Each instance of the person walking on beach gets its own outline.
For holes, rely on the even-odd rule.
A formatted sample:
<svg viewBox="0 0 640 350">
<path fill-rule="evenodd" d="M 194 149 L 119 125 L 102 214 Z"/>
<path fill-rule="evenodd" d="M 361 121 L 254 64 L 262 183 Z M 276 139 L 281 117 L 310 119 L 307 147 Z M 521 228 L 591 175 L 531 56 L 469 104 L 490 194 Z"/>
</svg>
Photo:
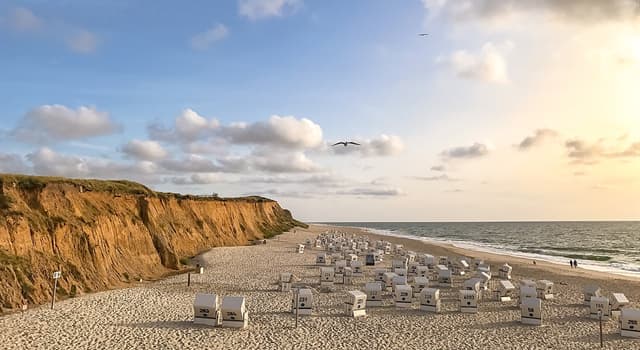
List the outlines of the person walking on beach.
<svg viewBox="0 0 640 350">
<path fill-rule="evenodd" d="M 570 260 L 570 264 L 571 268 L 574 268 L 573 260 Z"/>
<path fill-rule="evenodd" d="M 578 263 L 577 260 L 573 260 L 573 264 L 574 268 L 577 268 L 578 267 Z"/>
</svg>

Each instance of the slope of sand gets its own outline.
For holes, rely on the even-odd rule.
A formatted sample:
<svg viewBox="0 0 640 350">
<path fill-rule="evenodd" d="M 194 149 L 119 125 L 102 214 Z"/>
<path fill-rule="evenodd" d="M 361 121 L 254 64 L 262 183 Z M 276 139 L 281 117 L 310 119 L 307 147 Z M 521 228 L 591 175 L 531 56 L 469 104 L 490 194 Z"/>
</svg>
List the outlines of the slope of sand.
<svg viewBox="0 0 640 350">
<path fill-rule="evenodd" d="M 7 349 L 179 349 L 404 349 L 556 349 L 592 349 L 598 346 L 598 322 L 587 318 L 588 308 L 581 304 L 581 288 L 584 283 L 597 282 L 607 291 L 623 291 L 637 308 L 640 298 L 640 282 L 624 279 L 614 279 L 580 271 L 575 275 L 568 269 L 542 264 L 532 267 L 529 262 L 487 255 L 488 260 L 513 262 L 515 282 L 524 276 L 537 279 L 546 278 L 555 282 L 556 300 L 544 302 L 544 326 L 538 327 L 520 325 L 515 301 L 509 303 L 481 302 L 480 314 L 462 314 L 457 311 L 457 291 L 463 279 L 456 279 L 454 289 L 442 289 L 443 313 L 427 314 L 417 310 L 417 301 L 411 310 L 395 309 L 389 295 L 383 307 L 368 310 L 368 317 L 356 320 L 343 316 L 344 291 L 362 288 L 365 282 L 372 280 L 371 268 L 365 269 L 366 277 L 356 278 L 353 286 L 338 285 L 334 293 L 314 293 L 314 316 L 300 318 L 298 328 L 294 328 L 294 318 L 289 312 L 291 294 L 277 291 L 276 281 L 279 272 L 292 272 L 301 278 L 301 283 L 317 289 L 320 272 L 314 264 L 317 250 L 309 250 L 302 254 L 293 253 L 295 245 L 327 228 L 313 225 L 309 230 L 298 229 L 258 246 L 216 248 L 197 258 L 205 268 L 204 275 L 192 275 L 192 287 L 186 287 L 186 275 L 175 276 L 159 282 L 144 284 L 131 288 L 97 293 L 57 303 L 54 311 L 45 306 L 0 318 L 0 349 Z M 221 295 L 246 295 L 250 316 L 250 324 L 247 330 L 201 327 L 192 323 L 192 303 L 196 292 L 212 292 Z M 605 349 L 640 349 L 640 341 L 619 337 L 617 322 L 609 321 L 604 324 Z M 389 241 L 401 242 L 411 249 L 436 255 L 455 254 L 449 248 L 429 245 L 405 239 L 388 238 Z M 477 253 L 455 251 L 473 256 Z M 383 265 L 391 264 L 389 256 Z"/>
</svg>

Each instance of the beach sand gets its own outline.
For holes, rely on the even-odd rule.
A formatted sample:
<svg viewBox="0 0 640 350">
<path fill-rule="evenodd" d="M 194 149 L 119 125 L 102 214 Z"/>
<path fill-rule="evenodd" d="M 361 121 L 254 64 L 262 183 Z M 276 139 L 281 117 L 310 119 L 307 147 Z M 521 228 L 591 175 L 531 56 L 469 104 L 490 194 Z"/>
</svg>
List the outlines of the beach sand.
<svg viewBox="0 0 640 350">
<path fill-rule="evenodd" d="M 555 300 L 543 301 L 543 327 L 520 325 L 520 312 L 516 300 L 505 303 L 481 301 L 479 314 L 463 314 L 457 311 L 457 295 L 464 277 L 456 277 L 452 289 L 441 289 L 444 311 L 439 314 L 420 312 L 416 301 L 411 310 L 395 309 L 389 292 L 384 307 L 368 309 L 366 318 L 355 319 L 344 316 L 345 291 L 362 289 L 365 283 L 373 280 L 371 267 L 365 267 L 365 277 L 354 278 L 354 285 L 336 285 L 336 291 L 329 293 L 314 292 L 314 316 L 300 316 L 298 328 L 294 328 L 295 320 L 290 311 L 291 293 L 276 291 L 279 272 L 292 272 L 301 279 L 300 283 L 318 289 L 319 270 L 315 263 L 316 249 L 307 249 L 304 254 L 294 253 L 296 245 L 329 228 L 313 224 L 309 229 L 298 229 L 269 240 L 267 245 L 216 248 L 194 259 L 206 268 L 203 275 L 192 275 L 191 287 L 186 286 L 187 275 L 177 275 L 154 283 L 142 283 L 134 287 L 91 294 L 58 302 L 54 311 L 45 305 L 23 312 L 0 317 L 0 349 L 313 349 L 591 349 L 599 347 L 598 322 L 588 318 L 588 307 L 582 304 L 582 287 L 587 284 L 599 284 L 605 293 L 624 292 L 634 307 L 640 306 L 640 280 L 541 262 L 534 266 L 530 260 L 470 251 L 408 239 L 367 234 L 373 238 L 403 244 L 407 249 L 436 255 L 480 257 L 491 263 L 494 271 L 505 261 L 513 266 L 514 285 L 522 278 L 547 279 L 555 282 Z M 192 324 L 194 294 L 205 293 L 246 296 L 250 317 L 248 329 L 211 328 Z M 604 322 L 605 349 L 640 349 L 640 339 L 621 338 L 617 321 Z M 364 233 L 355 228 L 339 228 L 341 232 Z M 389 266 L 392 258 L 388 255 L 382 265 Z"/>
</svg>

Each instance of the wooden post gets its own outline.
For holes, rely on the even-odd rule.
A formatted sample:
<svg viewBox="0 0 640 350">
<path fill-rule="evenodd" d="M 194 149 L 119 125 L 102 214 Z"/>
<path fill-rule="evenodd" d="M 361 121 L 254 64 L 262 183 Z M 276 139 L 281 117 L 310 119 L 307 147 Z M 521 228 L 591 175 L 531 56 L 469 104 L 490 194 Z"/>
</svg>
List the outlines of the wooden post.
<svg viewBox="0 0 640 350">
<path fill-rule="evenodd" d="M 192 273 L 188 272 L 188 276 L 187 285 L 189 288 L 191 281 L 191 274 Z"/>
<path fill-rule="evenodd" d="M 602 316 L 602 310 L 600 310 L 598 311 L 599 321 L 599 326 L 600 344 L 601 349 L 603 346 L 603 333 Z"/>
<path fill-rule="evenodd" d="M 54 278 L 54 283 L 52 295 L 51 309 L 54 309 L 55 299 L 56 298 L 57 282 L 58 279 L 56 278 Z"/>
<path fill-rule="evenodd" d="M 298 322 L 298 316 L 299 304 L 298 306 L 299 298 L 299 288 L 296 288 L 295 299 L 295 327 L 297 330 Z"/>
</svg>

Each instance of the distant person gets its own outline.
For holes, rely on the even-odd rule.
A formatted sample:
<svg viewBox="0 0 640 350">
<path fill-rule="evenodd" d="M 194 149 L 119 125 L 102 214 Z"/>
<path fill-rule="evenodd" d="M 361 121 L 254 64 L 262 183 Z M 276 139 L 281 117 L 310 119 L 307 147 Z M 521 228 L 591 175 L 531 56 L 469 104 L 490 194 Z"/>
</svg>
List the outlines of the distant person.
<svg viewBox="0 0 640 350">
<path fill-rule="evenodd" d="M 536 265 L 536 261 L 534 259 L 533 261 L 533 265 Z"/>
<path fill-rule="evenodd" d="M 577 268 L 578 267 L 578 263 L 577 260 L 574 260 L 573 262 L 574 268 Z"/>
<path fill-rule="evenodd" d="M 573 262 L 573 260 L 570 260 L 570 267 L 573 268 L 574 267 Z"/>
</svg>

